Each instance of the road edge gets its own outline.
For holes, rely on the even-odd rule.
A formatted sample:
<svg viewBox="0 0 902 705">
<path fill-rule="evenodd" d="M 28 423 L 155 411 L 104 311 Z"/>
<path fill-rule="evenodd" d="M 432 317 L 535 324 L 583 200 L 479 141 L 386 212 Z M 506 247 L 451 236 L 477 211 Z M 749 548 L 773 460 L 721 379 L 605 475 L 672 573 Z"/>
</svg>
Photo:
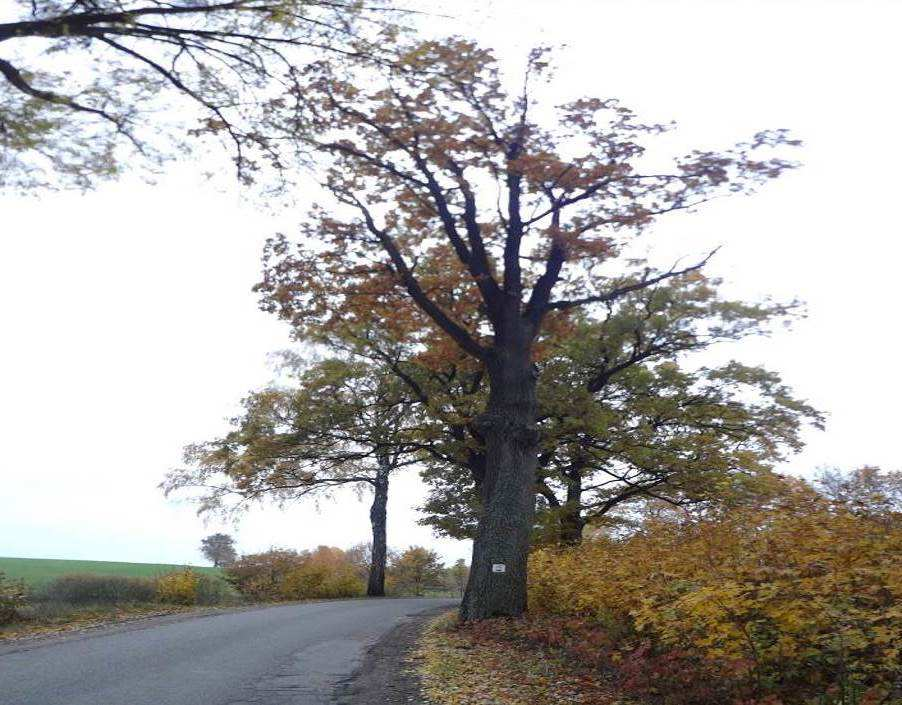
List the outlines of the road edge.
<svg viewBox="0 0 902 705">
<path fill-rule="evenodd" d="M 334 690 L 333 699 L 337 705 L 371 705 L 376 702 L 382 705 L 429 705 L 431 701 L 424 695 L 418 670 L 412 665 L 413 653 L 426 626 L 439 615 L 452 611 L 454 607 L 445 604 L 419 612 L 384 635 L 366 651 L 361 664 L 350 676 L 339 683 Z"/>
<path fill-rule="evenodd" d="M 62 625 L 57 629 L 21 633 L 15 636 L 0 638 L 0 656 L 20 652 L 71 641 L 76 641 L 118 633 L 134 631 L 195 619 L 201 619 L 222 615 L 292 606 L 301 606 L 372 599 L 372 598 L 352 598 L 324 599 L 249 604 L 230 606 L 197 607 L 158 614 L 128 616 L 120 619 L 101 620 L 95 623 L 75 626 Z M 406 599 L 393 597 L 379 599 Z"/>
</svg>

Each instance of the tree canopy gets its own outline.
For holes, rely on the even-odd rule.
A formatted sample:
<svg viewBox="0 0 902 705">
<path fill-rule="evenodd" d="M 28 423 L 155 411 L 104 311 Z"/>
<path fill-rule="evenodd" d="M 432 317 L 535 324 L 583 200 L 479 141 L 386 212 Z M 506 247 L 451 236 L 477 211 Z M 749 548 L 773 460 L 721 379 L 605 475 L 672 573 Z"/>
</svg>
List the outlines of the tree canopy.
<svg viewBox="0 0 902 705">
<path fill-rule="evenodd" d="M 260 132 L 259 104 L 275 95 L 287 95 L 298 66 L 324 52 L 367 53 L 356 32 L 362 23 L 377 32 L 387 19 L 381 0 L 363 5 L 352 0 L 242 0 L 218 2 L 139 0 L 75 0 L 69 4 L 50 0 L 13 1 L 12 14 L 0 24 L 0 187 L 24 188 L 39 185 L 88 186 L 97 179 L 117 174 L 121 164 L 144 160 L 148 165 L 194 142 L 205 134 L 223 138 L 241 178 L 249 181 L 264 161 L 278 170 L 282 165 Z"/>
<path fill-rule="evenodd" d="M 204 538 L 201 543 L 201 550 L 205 557 L 212 562 L 216 567 L 220 567 L 228 565 L 232 563 L 237 559 L 237 555 L 234 545 L 234 539 L 229 534 L 221 533 L 215 533 Z"/>
</svg>

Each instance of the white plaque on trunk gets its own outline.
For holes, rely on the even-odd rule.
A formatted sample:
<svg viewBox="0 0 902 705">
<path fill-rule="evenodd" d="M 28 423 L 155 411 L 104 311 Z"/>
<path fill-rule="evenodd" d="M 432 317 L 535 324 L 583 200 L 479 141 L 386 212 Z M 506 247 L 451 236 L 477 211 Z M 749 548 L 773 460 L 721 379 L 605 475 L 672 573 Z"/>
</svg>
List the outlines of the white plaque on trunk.
<svg viewBox="0 0 902 705">
<path fill-rule="evenodd" d="M 506 573 L 506 564 L 497 563 L 492 565 L 492 573 Z"/>
</svg>

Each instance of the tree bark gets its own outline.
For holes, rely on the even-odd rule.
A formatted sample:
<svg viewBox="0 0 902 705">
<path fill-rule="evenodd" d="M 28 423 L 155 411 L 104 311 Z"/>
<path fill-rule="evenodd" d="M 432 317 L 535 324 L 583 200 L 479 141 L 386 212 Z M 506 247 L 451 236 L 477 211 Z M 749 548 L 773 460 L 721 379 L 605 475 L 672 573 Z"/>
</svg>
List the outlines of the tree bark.
<svg viewBox="0 0 902 705">
<path fill-rule="evenodd" d="M 560 530 L 559 541 L 561 546 L 575 546 L 581 543 L 583 530 L 585 523 L 582 513 L 581 497 L 582 491 L 582 468 L 576 467 L 567 474 L 567 497 L 560 513 Z"/>
<path fill-rule="evenodd" d="M 379 458 L 379 470 L 373 484 L 375 491 L 370 513 L 372 532 L 372 549 L 371 562 L 367 590 L 367 597 L 380 597 L 385 595 L 385 578 L 387 547 L 387 506 L 389 482 L 389 471 L 386 460 Z"/>
<path fill-rule="evenodd" d="M 485 413 L 478 420 L 479 430 L 485 441 L 486 460 L 485 473 L 480 492 L 482 503 L 470 574 L 461 608 L 461 619 L 476 620 L 500 616 L 521 616 L 526 608 L 527 561 L 535 509 L 535 477 L 537 462 L 538 435 L 535 428 L 537 375 L 530 359 L 529 344 L 525 341 L 494 352 L 487 364 L 490 382 L 490 394 Z"/>
</svg>

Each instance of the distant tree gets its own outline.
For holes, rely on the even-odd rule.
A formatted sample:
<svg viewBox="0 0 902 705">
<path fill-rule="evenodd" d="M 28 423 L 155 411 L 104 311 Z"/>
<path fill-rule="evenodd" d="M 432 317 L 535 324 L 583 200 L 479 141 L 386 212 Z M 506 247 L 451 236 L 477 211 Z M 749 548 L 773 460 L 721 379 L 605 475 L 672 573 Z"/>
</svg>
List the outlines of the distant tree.
<svg viewBox="0 0 902 705">
<path fill-rule="evenodd" d="M 464 559 L 458 559 L 452 566 L 447 569 L 447 573 L 452 589 L 458 593 L 460 597 L 463 597 L 469 573 L 469 567 Z"/>
<path fill-rule="evenodd" d="M 409 401 L 396 377 L 374 365 L 332 358 L 310 365 L 295 360 L 290 363 L 297 386 L 267 389 L 251 394 L 244 402 L 245 414 L 233 420 L 233 430 L 223 437 L 186 448 L 187 467 L 171 471 L 161 486 L 167 494 L 183 488 L 201 488 L 205 492 L 197 498 L 201 512 L 229 512 L 268 497 L 284 504 L 311 496 L 327 496 L 339 486 L 373 490 L 373 500 L 370 511 L 372 534 L 371 561 L 367 595 L 384 596 L 387 549 L 387 506 L 391 474 L 415 462 L 416 445 L 411 438 L 411 425 L 415 422 Z"/>
<path fill-rule="evenodd" d="M 213 563 L 214 567 L 221 567 L 228 566 L 236 560 L 237 556 L 234 546 L 234 538 L 228 534 L 222 533 L 216 533 L 203 538 L 201 545 L 201 550 L 204 556 Z"/>
<path fill-rule="evenodd" d="M 887 523 L 902 522 L 902 471 L 885 471 L 873 466 L 864 466 L 849 472 L 843 472 L 838 469 L 825 469 L 819 472 L 815 485 L 820 492 L 835 503 L 844 507 L 850 512 L 880 519 Z"/>
<path fill-rule="evenodd" d="M 422 596 L 426 589 L 443 587 L 444 567 L 436 552 L 419 546 L 412 546 L 396 557 L 389 567 L 392 583 L 399 592 L 411 592 L 417 596 Z"/>
</svg>

